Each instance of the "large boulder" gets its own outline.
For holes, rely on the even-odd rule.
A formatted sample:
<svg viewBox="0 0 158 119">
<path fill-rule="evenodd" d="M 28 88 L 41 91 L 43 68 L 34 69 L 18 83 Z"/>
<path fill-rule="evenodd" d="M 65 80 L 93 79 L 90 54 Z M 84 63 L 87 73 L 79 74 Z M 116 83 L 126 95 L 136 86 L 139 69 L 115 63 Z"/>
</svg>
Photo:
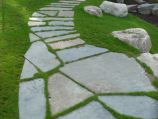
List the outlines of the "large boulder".
<svg viewBox="0 0 158 119">
<path fill-rule="evenodd" d="M 122 41 L 125 42 L 130 45 L 134 47 L 135 48 L 139 49 L 140 51 L 144 53 L 149 52 L 152 46 L 151 42 L 150 37 L 146 31 L 144 29 L 140 28 L 132 28 L 130 29 L 123 30 L 119 31 L 116 31 L 112 32 L 112 35 L 116 38 L 117 38 Z"/>
<path fill-rule="evenodd" d="M 102 17 L 103 16 L 102 11 L 99 7 L 95 6 L 85 6 L 84 9 L 85 12 L 89 14 L 94 15 L 98 17 Z"/>
<path fill-rule="evenodd" d="M 128 14 L 128 10 L 126 5 L 124 4 L 119 3 L 115 3 L 107 1 L 104 1 L 100 6 L 100 7 L 102 10 L 103 11 L 106 13 L 119 17 L 126 17 Z"/>
<path fill-rule="evenodd" d="M 138 6 L 138 11 L 139 13 L 144 15 L 148 15 L 152 13 L 152 9 L 153 9 L 155 5 L 154 4 L 150 4 L 146 3 L 148 4 L 143 4 Z"/>
</svg>

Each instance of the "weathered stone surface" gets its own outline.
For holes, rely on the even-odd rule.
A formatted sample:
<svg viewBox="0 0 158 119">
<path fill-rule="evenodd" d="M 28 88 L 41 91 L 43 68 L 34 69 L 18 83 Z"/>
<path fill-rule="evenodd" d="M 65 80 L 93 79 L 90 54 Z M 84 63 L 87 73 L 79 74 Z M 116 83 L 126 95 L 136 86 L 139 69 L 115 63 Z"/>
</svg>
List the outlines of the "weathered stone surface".
<svg viewBox="0 0 158 119">
<path fill-rule="evenodd" d="M 95 101 L 92 102 L 83 107 L 78 109 L 79 110 L 76 110 L 71 113 L 64 116 L 57 118 L 60 119 L 115 119 L 110 112 L 105 109 L 104 108 L 104 107 L 97 102 Z"/>
<path fill-rule="evenodd" d="M 138 6 L 138 12 L 144 15 L 148 15 L 152 13 L 152 9 L 154 6 L 154 4 L 150 4 L 146 3 L 147 4 L 142 4 Z"/>
<path fill-rule="evenodd" d="M 100 6 L 100 7 L 103 11 L 103 12 L 119 17 L 126 17 L 128 14 L 128 10 L 126 5 L 124 4 L 119 3 L 115 3 L 107 1 L 104 1 Z"/>
<path fill-rule="evenodd" d="M 148 91 L 154 91 L 155 89 L 151 84 L 148 77 L 147 77 L 145 72 L 141 66 L 132 58 L 128 58 L 126 55 L 118 53 L 105 53 L 105 54 L 97 56 L 71 63 L 66 65 L 62 68 L 60 70 L 72 78 L 76 81 L 89 88 L 97 93 L 127 93 L 131 92 Z"/>
<path fill-rule="evenodd" d="M 49 25 L 60 26 L 74 26 L 74 25 L 73 21 L 52 21 L 48 23 Z"/>
<path fill-rule="evenodd" d="M 64 10 L 62 11 L 67 10 L 72 10 L 72 8 L 68 8 L 56 7 L 46 7 L 39 9 L 42 10 L 47 10 L 45 11 L 49 10 L 53 10 L 51 11 L 58 10 Z"/>
<path fill-rule="evenodd" d="M 85 89 L 81 87 L 63 75 L 58 73 L 56 74 L 55 74 L 49 78 L 48 82 L 49 98 L 50 96 L 49 101 L 50 101 L 52 114 L 55 114 L 64 111 L 64 110 L 69 108 L 80 102 L 81 102 L 87 98 L 93 95 L 93 94 L 89 92 Z"/>
<path fill-rule="evenodd" d="M 152 10 L 152 14 L 158 16 L 158 4 L 156 5 L 155 6 Z"/>
<path fill-rule="evenodd" d="M 139 4 L 142 4 L 147 3 L 143 0 L 133 0 L 135 1 Z"/>
<path fill-rule="evenodd" d="M 44 94 L 44 83 L 43 79 L 36 79 L 36 80 L 25 82 L 24 82 L 20 84 L 19 95 L 19 118 L 22 119 L 45 119 L 46 105 L 46 100 Z"/>
<path fill-rule="evenodd" d="M 49 38 L 45 40 L 46 42 L 50 42 L 63 40 L 76 38 L 80 36 L 81 35 L 77 33 L 75 34 L 70 34 L 62 36 L 58 36 L 53 38 Z"/>
<path fill-rule="evenodd" d="M 54 54 L 50 53 L 44 43 L 40 41 L 36 41 L 38 42 L 33 43 L 25 55 L 25 59 L 26 58 L 30 61 L 40 69 L 44 72 L 46 72 L 58 66 L 60 63 L 56 58 Z"/>
<path fill-rule="evenodd" d="M 145 53 L 145 52 L 149 52 L 152 46 L 151 42 L 150 37 L 146 31 L 144 29 L 140 28 L 133 28 L 124 30 L 118 31 L 116 31 L 112 32 L 112 35 L 122 41 L 125 42 L 130 45 L 138 49 L 142 52 Z"/>
<path fill-rule="evenodd" d="M 71 26 L 65 26 L 67 27 L 63 26 L 41 26 L 39 27 L 32 27 L 31 30 L 35 32 L 42 31 L 52 31 L 55 30 L 53 31 L 58 30 L 72 30 L 75 28 Z"/>
<path fill-rule="evenodd" d="M 65 62 L 69 62 L 77 60 L 83 58 L 94 55 L 101 53 L 103 53 L 109 50 L 103 48 L 99 48 L 91 45 L 86 45 L 78 48 L 74 48 L 62 50 L 57 52 L 57 55 Z"/>
<path fill-rule="evenodd" d="M 29 34 L 30 42 L 34 42 L 35 41 L 40 40 L 40 38 L 32 33 Z"/>
<path fill-rule="evenodd" d="M 74 11 L 60 11 L 58 15 L 58 16 L 63 17 L 73 17 L 74 15 Z"/>
<path fill-rule="evenodd" d="M 63 3 L 69 3 L 76 4 L 80 4 L 80 1 L 70 1 L 62 0 L 58 2 Z"/>
<path fill-rule="evenodd" d="M 25 60 L 24 64 L 21 75 L 20 79 L 31 78 L 35 75 L 33 74 L 36 74 L 38 72 L 34 66 L 27 60 Z"/>
<path fill-rule="evenodd" d="M 55 16 L 58 12 L 59 11 L 38 11 L 41 13 L 51 16 Z"/>
<path fill-rule="evenodd" d="M 70 8 L 74 8 L 75 6 L 76 5 L 71 5 L 65 4 L 67 5 L 57 4 L 53 4 L 46 6 L 49 7 L 57 7 Z"/>
<path fill-rule="evenodd" d="M 72 18 L 64 18 L 50 17 L 43 17 L 45 18 L 39 17 L 32 17 L 28 19 L 31 19 L 29 20 L 38 21 L 48 21 L 52 20 L 65 21 L 72 21 L 74 19 Z"/>
<path fill-rule="evenodd" d="M 35 12 L 31 15 L 34 17 L 43 17 L 46 16 L 37 12 Z"/>
<path fill-rule="evenodd" d="M 72 33 L 75 33 L 77 31 L 75 30 L 68 30 L 70 31 L 66 30 L 62 30 L 64 31 L 48 31 L 40 32 L 36 32 L 35 34 L 43 38 L 47 38 L 57 36 L 64 35 Z"/>
<path fill-rule="evenodd" d="M 61 49 L 68 48 L 68 47 L 80 45 L 86 43 L 84 41 L 79 38 L 77 38 L 77 39 L 65 41 L 55 42 L 57 43 L 48 44 L 54 49 Z"/>
<path fill-rule="evenodd" d="M 37 22 L 33 21 L 29 21 L 28 24 L 28 26 L 39 26 L 46 25 L 46 22 L 39 22 L 35 21 Z"/>
<path fill-rule="evenodd" d="M 158 101 L 155 100 L 146 96 L 101 96 L 100 99 L 110 107 L 120 113 L 123 114 L 132 116 L 144 119 L 157 119 L 158 115 Z"/>
<path fill-rule="evenodd" d="M 137 4 L 133 4 L 131 5 L 127 5 L 128 9 L 129 12 L 136 13 L 137 11 L 138 4 L 137 6 Z"/>
<path fill-rule="evenodd" d="M 99 7 L 95 6 L 85 6 L 84 9 L 85 12 L 89 14 L 94 15 L 100 17 L 102 17 L 103 16 L 102 11 Z"/>
<path fill-rule="evenodd" d="M 75 5 L 74 6 L 79 4 L 69 3 L 51 3 L 51 5 L 61 5 L 62 8 L 62 4 L 64 6 L 69 5 L 67 6 L 71 5 Z"/>
<path fill-rule="evenodd" d="M 158 77 L 158 61 L 155 56 L 149 53 L 144 53 L 140 55 L 137 59 L 144 63 L 151 68 L 155 76 Z"/>
</svg>

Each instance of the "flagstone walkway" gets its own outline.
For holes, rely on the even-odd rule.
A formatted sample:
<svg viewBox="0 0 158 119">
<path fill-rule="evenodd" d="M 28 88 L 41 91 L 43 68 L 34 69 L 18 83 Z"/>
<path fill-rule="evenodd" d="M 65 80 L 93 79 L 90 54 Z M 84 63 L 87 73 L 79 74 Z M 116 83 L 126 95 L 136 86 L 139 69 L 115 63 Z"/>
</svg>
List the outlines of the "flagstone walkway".
<svg viewBox="0 0 158 119">
<path fill-rule="evenodd" d="M 25 55 L 25 60 L 21 76 L 21 80 L 19 92 L 19 109 L 20 119 L 45 119 L 50 107 L 52 118 L 65 119 L 117 119 L 117 116 L 112 112 L 138 118 L 149 119 L 158 119 L 158 101 L 146 96 L 133 96 L 128 93 L 156 91 L 156 90 L 152 85 L 144 70 L 137 62 L 134 58 L 130 58 L 124 54 L 111 52 L 107 49 L 86 44 L 84 40 L 80 38 L 80 34 L 75 28 L 74 21 L 74 13 L 73 8 L 85 0 L 60 0 L 60 1 L 46 6 L 33 13 L 29 20 L 28 24 L 31 30 L 30 34 L 29 34 L 31 45 Z M 42 74 L 46 74 L 49 78 L 45 78 Z M 127 95 L 119 95 L 124 92 Z M 106 95 L 108 94 L 114 94 L 112 95 Z"/>
</svg>

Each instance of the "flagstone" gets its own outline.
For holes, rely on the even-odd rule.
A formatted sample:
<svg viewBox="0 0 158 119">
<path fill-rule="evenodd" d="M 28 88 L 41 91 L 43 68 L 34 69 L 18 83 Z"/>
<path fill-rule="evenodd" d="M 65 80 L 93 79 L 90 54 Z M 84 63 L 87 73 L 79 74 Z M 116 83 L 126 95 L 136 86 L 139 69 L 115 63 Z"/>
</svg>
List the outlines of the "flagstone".
<svg viewBox="0 0 158 119">
<path fill-rule="evenodd" d="M 32 33 L 29 34 L 30 42 L 34 42 L 35 41 L 40 40 L 40 38 L 34 34 Z"/>
<path fill-rule="evenodd" d="M 31 15 L 34 17 L 44 17 L 46 16 L 37 12 L 35 12 Z"/>
<path fill-rule="evenodd" d="M 59 73 L 52 75 L 48 80 L 48 86 L 49 96 L 49 100 L 51 107 L 51 111 L 53 115 L 58 113 L 64 111 L 64 110 L 69 108 L 80 102 L 81 102 L 87 98 L 93 95 L 93 94 L 89 92 L 85 89 L 81 87 L 72 81 L 70 79 Z"/>
<path fill-rule="evenodd" d="M 40 13 L 45 14 L 51 16 L 57 16 L 55 15 L 59 12 L 57 11 L 39 11 Z"/>
<path fill-rule="evenodd" d="M 76 6 L 74 5 L 69 5 L 65 4 L 67 5 L 57 4 L 59 5 L 55 4 L 50 4 L 52 5 L 47 5 L 47 7 L 57 7 L 70 8 L 74 8 Z"/>
<path fill-rule="evenodd" d="M 74 15 L 74 11 L 60 11 L 58 15 L 58 16 L 63 17 L 73 17 Z"/>
<path fill-rule="evenodd" d="M 97 93 L 124 93 L 135 92 L 150 91 L 154 91 L 156 90 L 152 85 L 143 68 L 138 64 L 134 58 L 129 58 L 125 55 L 120 53 L 106 53 L 101 55 L 74 62 L 66 65 L 60 69 L 61 71 L 72 78 L 76 81 Z M 70 53 L 65 53 L 63 58 L 60 59 L 67 59 L 64 57 L 69 57 Z M 73 51 L 70 56 L 74 56 L 72 54 L 75 53 L 78 55 L 77 53 Z M 59 57 L 61 57 L 60 54 Z"/>
<path fill-rule="evenodd" d="M 102 48 L 97 47 L 90 45 L 86 45 L 81 47 L 76 48 L 66 49 L 58 51 L 57 50 L 57 54 L 60 58 L 61 59 L 65 62 L 69 62 L 73 61 L 87 57 L 102 53 L 106 52 L 109 50 Z"/>
<path fill-rule="evenodd" d="M 72 8 L 68 8 L 56 7 L 46 7 L 39 9 L 42 10 L 48 10 L 52 11 L 57 10 L 72 10 Z"/>
<path fill-rule="evenodd" d="M 28 19 L 35 21 L 48 21 L 52 20 L 61 21 L 72 21 L 74 19 L 72 18 L 65 18 L 51 17 L 43 17 L 45 18 L 39 17 L 31 17 Z"/>
<path fill-rule="evenodd" d="M 33 21 L 29 21 L 28 24 L 30 26 L 39 26 L 46 25 L 46 22 Z"/>
<path fill-rule="evenodd" d="M 155 100 L 149 97 L 145 96 L 100 96 L 99 99 L 105 103 L 105 104 L 119 113 L 126 115 L 134 116 L 135 117 L 145 119 L 157 119 L 158 115 L 158 101 Z"/>
<path fill-rule="evenodd" d="M 94 101 L 90 103 L 85 106 L 78 109 L 66 115 L 60 117 L 57 119 L 115 119 L 114 115 L 113 117 L 112 115 L 109 111 L 104 108 L 101 104 L 95 101 Z"/>
<path fill-rule="evenodd" d="M 44 88 L 44 79 L 40 78 L 38 79 L 36 79 L 31 81 L 20 83 L 19 96 L 19 118 L 22 119 L 45 119 L 46 113 L 45 115 L 46 109 L 46 101 L 44 91 L 45 93 Z"/>
<path fill-rule="evenodd" d="M 79 4 L 74 3 L 63 3 L 59 2 L 61 3 L 51 3 L 51 5 L 74 5 L 75 6 Z"/>
<path fill-rule="evenodd" d="M 34 43 L 33 43 L 25 55 L 25 59 L 26 58 L 41 70 L 44 72 L 46 72 L 55 68 L 61 63 L 57 60 L 55 55 L 49 52 L 46 46 L 43 42 L 39 41 L 38 41 Z"/>
<path fill-rule="evenodd" d="M 48 23 L 49 25 L 60 26 L 58 25 L 63 26 L 74 26 L 74 25 L 73 21 L 52 21 Z"/>
<path fill-rule="evenodd" d="M 58 2 L 63 3 L 71 3 L 80 4 L 80 1 L 71 1 L 61 0 Z"/>
</svg>

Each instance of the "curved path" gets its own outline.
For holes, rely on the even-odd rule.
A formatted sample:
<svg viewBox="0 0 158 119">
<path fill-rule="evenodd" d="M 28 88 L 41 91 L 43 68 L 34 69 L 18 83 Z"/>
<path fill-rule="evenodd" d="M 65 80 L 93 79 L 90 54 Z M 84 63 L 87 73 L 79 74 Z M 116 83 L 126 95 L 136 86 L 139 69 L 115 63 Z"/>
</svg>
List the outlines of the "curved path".
<svg viewBox="0 0 158 119">
<path fill-rule="evenodd" d="M 85 0 L 60 0 L 60 1 L 46 6 L 40 9 L 33 14 L 28 23 L 32 32 L 29 33 L 31 45 L 25 56 L 25 60 L 23 70 L 21 76 L 21 80 L 19 92 L 19 111 L 20 119 L 43 119 L 48 117 L 50 111 L 52 117 L 62 119 L 116 119 L 118 115 L 123 114 L 123 115 L 148 119 L 156 119 L 158 116 L 157 112 L 158 106 L 158 102 L 150 97 L 144 96 L 133 96 L 129 93 L 155 91 L 156 89 L 151 85 L 150 81 L 142 67 L 138 64 L 134 58 L 130 58 L 123 54 L 111 52 L 107 49 L 101 48 L 86 44 L 83 39 L 80 38 L 80 35 L 75 28 L 73 20 L 74 14 L 73 8 Z"/>
</svg>

